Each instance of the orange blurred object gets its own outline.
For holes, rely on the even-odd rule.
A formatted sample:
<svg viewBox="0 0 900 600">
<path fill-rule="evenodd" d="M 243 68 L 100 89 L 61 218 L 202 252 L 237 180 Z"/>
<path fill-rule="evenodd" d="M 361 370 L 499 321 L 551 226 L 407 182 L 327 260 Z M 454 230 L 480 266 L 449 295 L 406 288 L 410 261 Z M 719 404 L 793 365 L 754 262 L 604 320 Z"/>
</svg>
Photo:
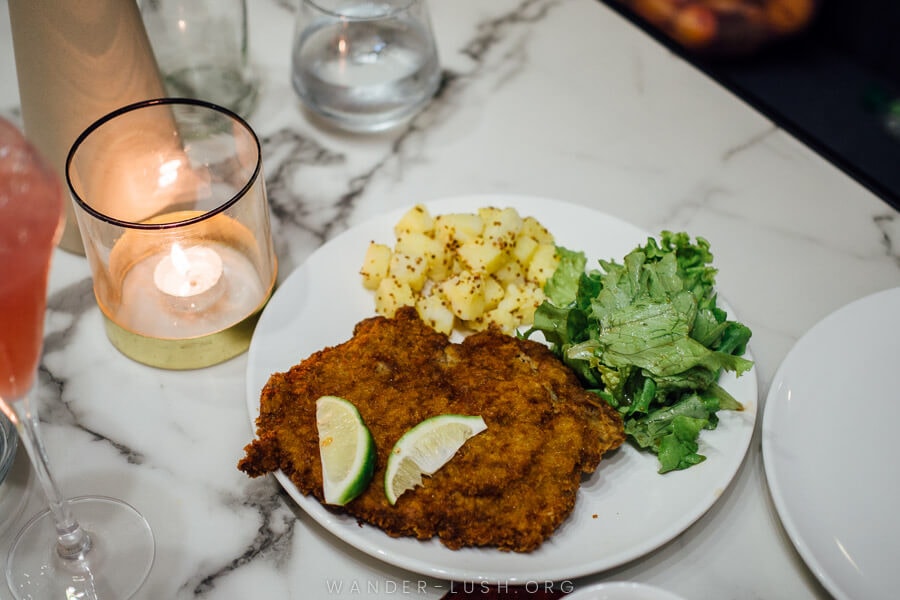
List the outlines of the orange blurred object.
<svg viewBox="0 0 900 600">
<path fill-rule="evenodd" d="M 672 37 L 681 44 L 689 48 L 702 48 L 708 46 L 714 42 L 719 28 L 717 18 L 709 7 L 698 4 L 692 4 L 685 7 L 675 15 L 671 28 Z"/>
<path fill-rule="evenodd" d="M 639 17 L 677 43 L 693 52 L 714 56 L 729 56 L 746 55 L 756 51 L 768 44 L 800 32 L 812 22 L 818 7 L 818 0 L 619 0 Z"/>
<path fill-rule="evenodd" d="M 792 34 L 803 29 L 812 19 L 816 11 L 816 0 L 768 0 L 765 4 L 765 11 L 768 23 L 778 34 Z"/>
<path fill-rule="evenodd" d="M 651 24 L 658 27 L 662 27 L 673 21 L 676 14 L 684 3 L 684 0 L 679 1 L 667 0 L 634 0 L 630 3 L 635 12 L 640 15 Z"/>
</svg>

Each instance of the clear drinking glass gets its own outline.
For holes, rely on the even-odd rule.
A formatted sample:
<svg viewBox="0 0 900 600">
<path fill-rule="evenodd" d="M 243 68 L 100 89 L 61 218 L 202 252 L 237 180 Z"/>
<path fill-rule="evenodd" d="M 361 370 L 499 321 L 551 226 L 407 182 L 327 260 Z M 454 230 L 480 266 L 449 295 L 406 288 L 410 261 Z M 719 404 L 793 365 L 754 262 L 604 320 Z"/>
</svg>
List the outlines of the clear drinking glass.
<svg viewBox="0 0 900 600">
<path fill-rule="evenodd" d="M 438 88 L 441 76 L 438 54 L 425 0 L 387 0 L 375 1 L 343 0 L 300 0 L 292 52 L 292 84 L 307 108 L 335 126 L 352 131 L 367 132 L 383 130 L 405 122 L 426 106 Z"/>
<path fill-rule="evenodd" d="M 246 117 L 253 109 L 258 94 L 258 83 L 250 68 L 248 50 L 249 44 L 246 0 L 140 0 L 143 21 L 168 92 L 170 96 L 202 99 L 225 107 Z"/>
<path fill-rule="evenodd" d="M 130 505 L 108 497 L 84 497 L 68 500 L 63 496 L 50 470 L 48 458 L 40 436 L 38 414 L 30 394 L 35 384 L 42 345 L 47 283 L 52 253 L 62 229 L 64 200 L 59 179 L 11 124 L 0 119 L 0 319 L 0 409 L 14 423 L 49 502 L 49 509 L 32 518 L 16 537 L 10 549 L 6 566 L 7 583 L 16 598 L 129 598 L 141 587 L 151 568 L 155 553 L 154 539 L 147 521 Z"/>
</svg>

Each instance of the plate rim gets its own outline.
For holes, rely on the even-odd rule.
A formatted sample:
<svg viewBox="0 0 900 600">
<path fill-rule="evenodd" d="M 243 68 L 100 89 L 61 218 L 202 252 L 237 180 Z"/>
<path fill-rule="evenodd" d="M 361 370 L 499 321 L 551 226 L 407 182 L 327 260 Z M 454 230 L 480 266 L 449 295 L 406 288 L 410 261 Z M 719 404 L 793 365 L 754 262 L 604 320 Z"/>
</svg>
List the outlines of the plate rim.
<svg viewBox="0 0 900 600">
<path fill-rule="evenodd" d="M 387 563 L 422 575 L 458 581 L 493 582 L 514 583 L 518 581 L 528 581 L 536 577 L 552 580 L 570 579 L 598 573 L 620 566 L 656 550 L 683 533 L 708 512 L 731 485 L 744 464 L 758 419 L 759 391 L 757 368 L 754 361 L 754 367 L 740 378 L 750 381 L 752 410 L 740 414 L 750 414 L 750 421 L 734 467 L 716 489 L 703 494 L 699 510 L 690 513 L 689 519 L 651 538 L 650 544 L 635 544 L 631 551 L 621 552 L 612 558 L 584 562 L 574 566 L 530 573 L 527 579 L 487 569 L 475 573 L 470 569 L 452 568 L 410 557 L 398 557 L 379 548 L 363 547 L 346 538 L 343 530 L 347 524 L 337 521 L 342 517 L 347 521 L 347 515 L 336 515 L 323 507 L 316 501 L 303 496 L 286 475 L 281 470 L 274 473 L 275 478 L 292 499 L 315 522 L 341 541 L 368 555 Z M 408 204 L 372 217 L 355 224 L 320 246 L 290 273 L 276 291 L 260 318 L 257 328 L 265 322 L 267 309 L 278 301 L 278 295 L 292 277 L 298 276 L 309 265 L 345 239 L 374 222 L 395 221 L 415 204 L 423 204 L 436 214 L 455 210 L 459 212 L 469 211 L 468 205 L 496 206 L 500 205 L 513 206 L 521 211 L 534 212 L 531 208 L 539 203 L 547 203 L 566 210 L 580 212 L 605 219 L 615 225 L 629 229 L 638 236 L 634 245 L 653 235 L 639 227 L 595 208 L 566 201 L 533 195 L 512 193 L 486 193 L 445 197 Z M 247 403 L 252 435 L 256 436 L 255 420 L 259 410 L 259 389 L 254 386 L 254 358 L 258 352 L 256 330 L 248 352 L 246 385 Z M 720 294 L 718 300 L 731 317 L 736 318 L 736 312 Z M 451 552 L 475 551 L 482 552 L 497 551 L 489 548 L 467 548 Z M 426 541 L 410 540 L 411 543 L 440 543 L 434 539 Z M 752 352 L 749 346 L 744 357 L 753 360 Z"/>
<path fill-rule="evenodd" d="M 849 600 L 855 596 L 846 590 L 846 583 L 842 584 L 826 571 L 822 562 L 822 558 L 811 545 L 796 521 L 794 511 L 784 493 L 783 485 L 779 480 L 777 460 L 778 451 L 773 447 L 774 424 L 779 406 L 778 399 L 782 395 L 787 373 L 794 367 L 793 363 L 805 351 L 808 340 L 826 330 L 840 320 L 864 306 L 888 296 L 897 295 L 900 300 L 900 287 L 893 287 L 870 293 L 850 301 L 827 314 L 803 332 L 790 348 L 773 376 L 766 399 L 761 422 L 761 450 L 764 472 L 768 490 L 779 519 L 793 546 L 809 569 L 828 592 L 840 600 Z"/>
<path fill-rule="evenodd" d="M 652 598 L 656 600 L 684 600 L 681 596 L 655 585 L 636 581 L 616 580 L 611 580 L 593 584 L 577 589 L 570 594 L 565 595 L 567 600 L 604 600 L 610 597 L 621 600 L 633 597 L 633 592 L 640 592 L 645 600 Z M 601 597 L 599 593 L 605 593 Z"/>
</svg>

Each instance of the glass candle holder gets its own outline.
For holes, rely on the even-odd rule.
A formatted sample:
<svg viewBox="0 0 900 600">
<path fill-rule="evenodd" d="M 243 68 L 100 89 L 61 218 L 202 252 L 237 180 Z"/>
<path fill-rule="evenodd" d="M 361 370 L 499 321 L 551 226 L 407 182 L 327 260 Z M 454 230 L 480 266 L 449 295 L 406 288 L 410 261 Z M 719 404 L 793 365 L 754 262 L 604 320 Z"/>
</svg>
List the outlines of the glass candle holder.
<svg viewBox="0 0 900 600">
<path fill-rule="evenodd" d="M 67 181 L 76 206 L 76 217 L 92 272 L 95 297 L 104 316 L 107 336 L 122 353 L 142 363 L 168 369 L 202 368 L 231 358 L 247 350 L 257 318 L 274 290 L 277 272 L 262 165 L 259 140 L 248 124 L 234 112 L 203 101 L 184 99 L 156 99 L 126 106 L 96 121 L 76 139 L 66 162 Z"/>
</svg>

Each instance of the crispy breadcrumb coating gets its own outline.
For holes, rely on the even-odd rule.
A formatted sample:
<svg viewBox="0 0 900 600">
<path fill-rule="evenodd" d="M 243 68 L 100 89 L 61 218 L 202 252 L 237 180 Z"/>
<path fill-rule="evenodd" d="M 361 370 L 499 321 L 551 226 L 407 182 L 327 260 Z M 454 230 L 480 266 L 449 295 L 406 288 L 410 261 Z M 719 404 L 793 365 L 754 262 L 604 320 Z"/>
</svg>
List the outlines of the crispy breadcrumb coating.
<svg viewBox="0 0 900 600">
<path fill-rule="evenodd" d="M 352 340 L 321 350 L 284 373 L 273 374 L 261 394 L 261 411 L 257 423 L 257 439 L 247 446 L 238 468 L 254 477 L 281 469 L 303 494 L 323 500 L 321 471 L 315 416 L 317 398 L 324 395 L 339 395 L 355 404 L 372 433 L 377 449 L 376 473 L 365 493 L 339 509 L 382 529 L 390 536 L 437 537 L 451 550 L 467 546 L 491 546 L 510 551 L 529 552 L 540 546 L 572 512 L 583 474 L 594 472 L 604 453 L 620 446 L 625 439 L 621 417 L 604 402 L 582 388 L 574 374 L 541 344 L 489 330 L 471 335 L 458 345 L 425 325 L 412 309 L 401 309 L 394 318 L 374 317 L 357 323 Z M 469 440 L 448 463 L 417 488 L 404 493 L 392 507 L 385 498 L 383 480 L 388 453 L 403 433 L 426 418 L 448 413 L 482 415 L 488 429 Z"/>
</svg>

